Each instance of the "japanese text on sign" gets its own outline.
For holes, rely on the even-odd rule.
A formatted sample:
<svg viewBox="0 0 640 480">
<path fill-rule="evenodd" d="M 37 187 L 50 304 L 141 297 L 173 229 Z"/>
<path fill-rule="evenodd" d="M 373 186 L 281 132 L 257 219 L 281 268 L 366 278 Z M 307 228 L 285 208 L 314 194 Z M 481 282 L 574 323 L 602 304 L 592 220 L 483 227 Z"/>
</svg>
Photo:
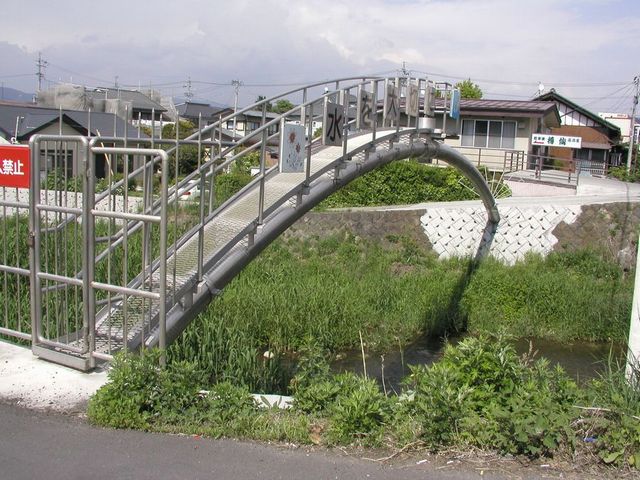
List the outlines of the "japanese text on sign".
<svg viewBox="0 0 640 480">
<path fill-rule="evenodd" d="M 384 123 L 387 124 L 392 125 L 393 123 L 398 121 L 399 113 L 400 113 L 399 106 L 399 102 L 398 91 L 396 87 L 390 84 L 388 84 L 386 88 L 385 104 L 384 113 Z"/>
<path fill-rule="evenodd" d="M 361 88 L 359 98 L 359 113 L 357 129 L 367 129 L 372 128 L 374 121 L 374 109 L 373 94 Z"/>
<path fill-rule="evenodd" d="M 420 94 L 418 86 L 414 83 L 410 83 L 407 89 L 406 112 L 409 116 L 417 117 L 419 113 L 419 94 Z"/>
<path fill-rule="evenodd" d="M 545 146 L 559 147 L 577 149 L 581 149 L 581 137 L 564 136 L 558 135 L 536 134 L 532 134 L 532 145 Z"/>
<path fill-rule="evenodd" d="M 326 102 L 325 115 L 323 126 L 323 144 L 335 146 L 342 145 L 344 122 L 345 118 L 344 109 L 342 105 L 330 102 Z"/>
<path fill-rule="evenodd" d="M 30 182 L 30 157 L 29 148 L 25 146 L 10 145 L 10 146 L 0 146 L 0 186 L 5 187 L 29 188 Z"/>
</svg>

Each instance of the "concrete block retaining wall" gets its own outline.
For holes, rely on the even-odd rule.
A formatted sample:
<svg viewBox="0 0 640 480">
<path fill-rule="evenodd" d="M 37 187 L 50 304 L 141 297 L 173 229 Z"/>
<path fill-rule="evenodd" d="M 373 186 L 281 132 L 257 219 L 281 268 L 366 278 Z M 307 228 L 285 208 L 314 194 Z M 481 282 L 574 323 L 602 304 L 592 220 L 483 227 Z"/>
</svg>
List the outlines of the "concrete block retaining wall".
<svg viewBox="0 0 640 480">
<path fill-rule="evenodd" d="M 603 250 L 618 261 L 623 268 L 630 269 L 634 266 L 640 220 L 640 204 L 628 202 L 585 205 L 548 201 L 544 204 L 539 200 L 528 204 L 522 201 L 515 205 L 504 202 L 499 205 L 501 221 L 488 247 L 490 255 L 508 264 L 521 260 L 529 252 L 546 255 L 552 251 L 588 248 Z M 487 218 L 485 209 L 477 202 L 458 202 L 451 204 L 441 203 L 409 209 L 359 209 L 309 213 L 286 232 L 285 236 L 289 238 L 322 238 L 337 234 L 348 234 L 389 245 L 392 236 L 407 236 L 426 249 L 432 250 L 441 258 L 475 255 L 482 240 L 487 241 L 489 236 L 485 229 Z"/>
</svg>

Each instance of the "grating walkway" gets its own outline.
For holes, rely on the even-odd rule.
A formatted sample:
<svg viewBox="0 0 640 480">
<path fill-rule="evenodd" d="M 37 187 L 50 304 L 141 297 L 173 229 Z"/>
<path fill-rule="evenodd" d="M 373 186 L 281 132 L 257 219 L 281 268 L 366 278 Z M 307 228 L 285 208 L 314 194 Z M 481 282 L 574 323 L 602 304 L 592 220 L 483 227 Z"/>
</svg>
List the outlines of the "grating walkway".
<svg viewBox="0 0 640 480">
<path fill-rule="evenodd" d="M 247 246 L 247 234 L 254 230 L 259 217 L 260 183 L 256 182 L 240 194 L 231 202 L 217 211 L 204 227 L 203 244 L 203 265 L 208 265 L 210 270 L 230 251 Z M 155 328 L 159 311 L 159 300 L 129 297 L 124 301 L 115 303 L 99 312 L 96 323 L 96 352 L 109 353 L 122 349 L 125 344 L 139 344 Z M 147 285 L 151 281 L 151 291 L 158 291 L 161 280 L 166 282 L 168 292 L 177 292 L 177 295 L 166 295 L 176 300 L 197 281 L 199 235 L 192 235 L 167 261 L 167 279 L 160 279 L 158 269 L 146 276 Z M 294 201 L 297 193 L 304 184 L 306 177 L 304 173 L 283 173 L 275 172 L 265 178 L 263 207 L 265 212 Z M 342 161 L 343 147 L 313 147 L 312 151 L 310 175 L 332 179 L 334 166 Z M 373 137 L 370 132 L 349 138 L 347 158 L 357 162 L 365 160 L 364 152 L 351 156 L 352 152 L 372 142 Z M 413 128 L 401 132 L 395 144 L 411 144 Z M 378 131 L 377 137 L 394 131 Z M 169 302 L 167 310 L 173 306 Z"/>
</svg>

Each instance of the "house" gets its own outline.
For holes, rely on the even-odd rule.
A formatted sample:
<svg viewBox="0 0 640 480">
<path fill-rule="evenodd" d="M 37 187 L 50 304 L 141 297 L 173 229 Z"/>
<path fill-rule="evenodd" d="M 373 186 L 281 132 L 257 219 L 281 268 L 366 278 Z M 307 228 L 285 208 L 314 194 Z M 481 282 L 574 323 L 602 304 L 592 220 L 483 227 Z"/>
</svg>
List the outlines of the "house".
<svg viewBox="0 0 640 480">
<path fill-rule="evenodd" d="M 256 130 L 262 125 L 262 111 L 254 110 L 247 110 L 236 117 L 235 122 L 233 119 L 226 121 L 226 129 L 236 133 L 238 135 L 243 136 L 247 135 Z M 266 112 L 266 123 L 279 117 L 279 114 L 272 112 Z M 279 125 L 276 124 L 268 128 L 268 132 L 271 136 L 279 131 Z"/>
<path fill-rule="evenodd" d="M 629 143 L 631 126 L 631 115 L 618 113 L 606 113 L 598 112 L 598 115 L 602 118 L 620 128 L 621 132 L 621 143 Z M 636 116 L 634 128 L 634 143 L 638 143 L 640 132 L 640 118 Z"/>
<path fill-rule="evenodd" d="M 204 126 L 211 124 L 232 113 L 233 109 L 229 107 L 219 107 L 204 103 L 188 101 L 175 106 L 178 114 L 181 119 L 187 120 L 197 126 L 201 118 L 203 127 Z"/>
<path fill-rule="evenodd" d="M 44 107 L 59 108 L 70 110 L 112 113 L 126 120 L 139 121 L 143 124 L 148 124 L 153 121 L 160 121 L 169 110 L 160 103 L 159 99 L 154 99 L 140 91 L 108 87 L 102 87 L 90 88 L 78 85 L 68 84 L 55 85 L 49 90 L 39 92 L 37 98 L 37 104 Z"/>
<path fill-rule="evenodd" d="M 554 102 L 557 106 L 560 115 L 561 125 L 552 128 L 551 133 L 555 135 L 581 137 L 581 148 L 575 150 L 566 148 L 552 147 L 548 148 L 548 155 L 553 158 L 576 162 L 577 171 L 601 174 L 605 172 L 609 165 L 619 165 L 621 160 L 621 153 L 617 147 L 621 141 L 622 137 L 620 127 L 610 122 L 563 96 L 552 89 L 547 93 L 541 95 L 534 100 L 545 102 Z"/>
<path fill-rule="evenodd" d="M 434 128 L 441 130 L 444 137 L 444 143 L 455 148 L 476 164 L 494 170 L 506 171 L 526 168 L 534 151 L 531 141 L 533 133 L 548 133 L 550 129 L 561 126 L 559 115 L 555 102 L 478 99 L 460 99 L 460 116 L 458 120 L 449 117 L 444 110 L 444 103 L 441 99 L 436 101 Z"/>
<path fill-rule="evenodd" d="M 41 107 L 33 104 L 24 104 L 9 102 L 0 102 L 0 137 L 13 142 L 26 144 L 34 134 L 99 136 L 104 137 L 128 136 L 130 138 L 147 138 L 145 134 L 116 115 L 111 113 L 68 110 Z M 64 169 L 69 176 L 75 176 L 79 174 L 77 144 L 53 142 L 43 143 L 41 153 L 41 171 L 48 171 L 55 166 Z M 105 155 L 98 155 L 96 161 L 96 177 L 103 178 L 107 172 L 105 166 L 107 164 Z"/>
</svg>

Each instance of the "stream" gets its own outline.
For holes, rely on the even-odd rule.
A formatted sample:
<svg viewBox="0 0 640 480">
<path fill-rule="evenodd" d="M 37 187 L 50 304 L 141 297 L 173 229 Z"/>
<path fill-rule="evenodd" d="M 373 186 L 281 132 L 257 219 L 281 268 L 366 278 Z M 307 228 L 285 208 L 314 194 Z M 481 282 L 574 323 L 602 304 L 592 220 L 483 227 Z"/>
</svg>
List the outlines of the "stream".
<svg viewBox="0 0 640 480">
<path fill-rule="evenodd" d="M 544 357 L 553 365 L 560 364 L 569 375 L 581 383 L 596 377 L 605 370 L 610 354 L 613 361 L 624 362 L 625 350 L 622 345 L 601 342 L 595 343 L 582 341 L 564 342 L 536 338 L 530 339 L 524 338 L 516 341 L 514 346 L 519 354 L 529 353 L 530 341 L 537 358 Z M 442 356 L 445 340 L 436 338 L 422 338 L 400 350 L 398 349 L 385 353 L 383 357 L 379 354 L 366 355 L 366 363 L 367 375 L 382 383 L 382 372 L 384 367 L 384 380 L 386 388 L 399 392 L 402 379 L 410 373 L 409 365 L 432 364 Z M 360 350 L 350 352 L 332 363 L 332 371 L 337 372 L 350 372 L 363 373 L 363 364 Z M 463 337 L 449 338 L 452 343 L 460 341 Z"/>
</svg>

